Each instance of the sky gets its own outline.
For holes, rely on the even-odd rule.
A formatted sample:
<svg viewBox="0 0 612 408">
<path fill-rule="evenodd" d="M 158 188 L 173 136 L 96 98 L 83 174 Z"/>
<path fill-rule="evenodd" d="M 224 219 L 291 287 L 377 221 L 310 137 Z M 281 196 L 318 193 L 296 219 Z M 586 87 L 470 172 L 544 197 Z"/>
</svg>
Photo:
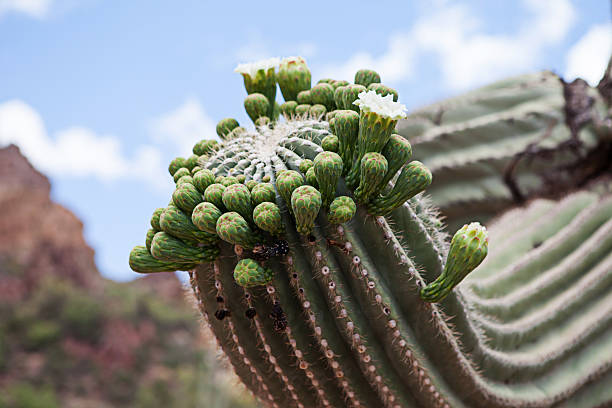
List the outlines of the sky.
<svg viewBox="0 0 612 408">
<path fill-rule="evenodd" d="M 315 81 L 323 77 L 352 80 L 357 68 L 377 69 L 386 85 L 394 87 L 409 110 L 512 75 L 550 69 L 570 80 L 579 76 L 596 85 L 612 52 L 610 2 L 606 0 L 531 0 L 509 1 L 468 0 L 362 1 L 257 2 L 129 0 L 0 0 L 0 147 L 14 142 L 35 166 L 51 178 L 53 199 L 75 212 L 83 222 L 87 242 L 95 249 L 97 266 L 105 277 L 126 281 L 139 276 L 129 270 L 127 260 L 130 248 L 143 243 L 153 209 L 166 205 L 174 188 L 166 166 L 175 156 L 187 156 L 197 140 L 216 138 L 215 125 L 223 117 L 236 117 L 241 124 L 250 124 L 241 102 L 246 95 L 240 75 L 233 71 L 237 64 L 270 57 L 301 55 L 308 61 Z"/>
</svg>

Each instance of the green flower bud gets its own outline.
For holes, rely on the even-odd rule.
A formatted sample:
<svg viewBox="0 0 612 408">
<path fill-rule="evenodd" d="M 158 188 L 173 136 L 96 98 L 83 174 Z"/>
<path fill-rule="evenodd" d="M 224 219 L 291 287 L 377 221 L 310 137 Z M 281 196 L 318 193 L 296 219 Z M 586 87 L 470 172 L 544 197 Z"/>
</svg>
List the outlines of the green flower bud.
<svg viewBox="0 0 612 408">
<path fill-rule="evenodd" d="M 191 172 L 192 169 L 198 165 L 198 162 L 199 156 L 195 155 L 192 155 L 188 158 L 186 160 L 186 165 L 185 167 Z"/>
<path fill-rule="evenodd" d="M 396 208 L 400 206 L 407 200 L 422 191 L 431 184 L 432 178 L 431 172 L 419 161 L 412 161 L 405 166 L 398 177 L 392 190 L 383 196 L 373 199 L 368 206 L 368 213 L 375 215 L 387 215 Z"/>
<path fill-rule="evenodd" d="M 222 196 L 222 200 L 226 209 L 229 211 L 234 211 L 240 214 L 244 218 L 249 221 L 252 221 L 253 206 L 251 200 L 251 194 L 248 188 L 242 184 L 231 184 L 225 189 Z"/>
<path fill-rule="evenodd" d="M 257 184 L 260 184 L 255 180 L 252 179 L 248 181 L 244 184 L 249 188 L 249 190 L 253 191 L 252 190 Z"/>
<path fill-rule="evenodd" d="M 223 140 L 225 140 L 230 132 L 240 126 L 237 120 L 233 118 L 224 118 L 218 122 L 216 128 L 216 132 L 219 137 Z"/>
<path fill-rule="evenodd" d="M 325 151 L 338 152 L 339 148 L 339 140 L 337 136 L 333 135 L 327 135 L 321 142 L 321 146 Z"/>
<path fill-rule="evenodd" d="M 185 176 L 189 176 L 192 174 L 191 173 L 186 167 L 182 167 L 176 171 L 175 172 L 173 176 L 175 183 L 182 177 Z"/>
<path fill-rule="evenodd" d="M 300 57 L 290 57 L 282 60 L 278 70 L 277 79 L 283 96 L 286 101 L 296 101 L 299 92 L 310 89 L 311 85 L 311 74 L 304 59 Z"/>
<path fill-rule="evenodd" d="M 193 148 L 193 153 L 199 156 L 207 154 L 211 152 L 217 148 L 218 144 L 216 140 L 203 139 L 195 144 Z"/>
<path fill-rule="evenodd" d="M 204 200 L 212 203 L 222 211 L 224 211 L 225 207 L 222 200 L 223 193 L 226 187 L 221 184 L 215 183 L 207 187 L 204 193 Z"/>
<path fill-rule="evenodd" d="M 263 116 L 267 116 L 270 109 L 270 103 L 266 97 L 262 94 L 258 93 L 254 93 L 247 96 L 244 101 L 244 105 L 247 113 L 254 123 L 258 118 Z"/>
<path fill-rule="evenodd" d="M 224 185 L 226 187 L 236 184 L 240 184 L 237 178 L 232 176 L 226 176 L 221 180 L 220 184 Z"/>
<path fill-rule="evenodd" d="M 175 205 L 189 215 L 197 205 L 203 201 L 202 195 L 194 185 L 187 183 L 183 183 L 177 187 L 173 193 L 172 198 Z"/>
<path fill-rule="evenodd" d="M 381 183 L 388 169 L 388 164 L 386 159 L 381 153 L 371 152 L 365 154 L 361 160 L 360 177 L 360 182 L 359 186 L 355 191 L 355 198 L 358 203 L 365 204 L 373 197 L 377 195 L 382 186 Z"/>
<path fill-rule="evenodd" d="M 209 202 L 202 202 L 195 207 L 193 211 L 191 219 L 194 225 L 199 229 L 206 232 L 216 235 L 216 226 L 218 218 L 223 214 L 215 205 Z"/>
<path fill-rule="evenodd" d="M 195 166 L 191 171 L 191 175 L 192 177 L 199 171 L 203 169 L 199 166 Z"/>
<path fill-rule="evenodd" d="M 217 221 L 216 228 L 217 235 L 223 240 L 231 244 L 239 245 L 245 248 L 253 248 L 260 239 L 251 229 L 245 219 L 241 215 L 236 212 L 227 212 L 220 216 Z"/>
<path fill-rule="evenodd" d="M 399 97 L 398 93 L 395 89 L 391 88 L 379 83 L 372 83 L 366 88 L 369 90 L 374 90 L 376 93 L 382 95 L 380 96 L 385 96 L 390 94 L 393 95 L 393 101 L 397 102 Z"/>
<path fill-rule="evenodd" d="M 456 232 L 452 239 L 445 266 L 441 275 L 433 282 L 421 289 L 420 295 L 423 300 L 429 302 L 438 302 L 445 298 L 450 292 L 456 286 L 485 259 L 488 251 L 488 236 L 486 228 L 477 222 L 465 225 Z"/>
<path fill-rule="evenodd" d="M 254 123 L 256 127 L 267 127 L 270 125 L 271 121 L 269 117 L 265 116 L 260 116 L 262 117 L 257 118 Z"/>
<path fill-rule="evenodd" d="M 181 157 L 177 157 L 171 161 L 168 168 L 169 172 L 172 176 L 181 168 L 186 167 L 186 160 Z"/>
<path fill-rule="evenodd" d="M 295 113 L 298 116 L 305 116 L 309 114 L 309 112 L 311 105 L 307 104 L 301 104 L 296 106 Z"/>
<path fill-rule="evenodd" d="M 252 205 L 256 206 L 261 203 L 268 202 L 275 203 L 276 199 L 276 193 L 274 187 L 271 183 L 259 183 L 255 185 L 251 191 L 251 197 Z"/>
<path fill-rule="evenodd" d="M 155 229 L 151 228 L 147 231 L 146 237 L 145 244 L 148 251 L 150 251 L 153 238 L 157 231 Z"/>
<path fill-rule="evenodd" d="M 238 285 L 247 288 L 258 286 L 265 285 L 273 280 L 273 271 L 268 268 L 264 268 L 255 261 L 251 259 L 242 259 L 236 264 L 234 271 L 234 279 Z"/>
<path fill-rule="evenodd" d="M 183 240 L 193 241 L 207 243 L 213 243 L 218 240 L 216 236 L 208 232 L 201 231 L 193 223 L 190 216 L 186 214 L 174 205 L 170 204 L 163 212 L 160 218 L 160 222 L 161 230 Z"/>
<path fill-rule="evenodd" d="M 151 255 L 158 260 L 193 264 L 212 261 L 217 258 L 219 254 L 219 250 L 216 246 L 206 247 L 200 247 L 185 242 L 165 232 L 159 232 L 154 235 L 151 247 Z"/>
<path fill-rule="evenodd" d="M 215 182 L 215 178 L 214 174 L 211 170 L 207 169 L 203 169 L 196 173 L 193 177 L 193 183 L 202 194 L 206 189 L 209 186 Z"/>
<path fill-rule="evenodd" d="M 351 110 L 338 110 L 333 120 L 333 127 L 334 133 L 338 138 L 339 143 L 338 152 L 342 158 L 344 166 L 344 173 L 346 174 L 353 164 L 354 153 L 359 131 L 359 114 Z"/>
<path fill-rule="evenodd" d="M 242 135 L 247 132 L 247 131 L 248 130 L 243 127 L 237 127 L 227 134 L 226 139 L 226 140 L 230 140 L 241 136 Z"/>
<path fill-rule="evenodd" d="M 334 102 L 338 110 L 339 109 L 347 109 L 347 108 L 344 104 L 344 93 L 347 88 L 348 85 L 342 85 L 344 86 L 339 86 L 335 88 L 334 93 Z"/>
<path fill-rule="evenodd" d="M 297 97 L 297 101 L 298 105 L 305 104 L 311 104 L 312 100 L 311 95 L 309 90 L 305 90 L 298 93 Z"/>
<path fill-rule="evenodd" d="M 296 112 L 295 112 L 297 105 L 298 105 L 296 101 L 289 101 L 284 103 L 280 106 L 280 110 L 283 115 L 289 118 L 295 116 Z"/>
<path fill-rule="evenodd" d="M 357 84 L 362 85 L 366 87 L 373 83 L 380 83 L 381 81 L 380 75 L 376 72 L 372 70 L 366 69 L 362 69 L 356 72 L 355 77 L 354 83 Z"/>
<path fill-rule="evenodd" d="M 324 105 L 320 104 L 317 104 L 310 106 L 308 114 L 313 117 L 319 118 L 326 114 L 326 108 Z"/>
<path fill-rule="evenodd" d="M 341 224 L 350 221 L 356 212 L 356 205 L 354 201 L 349 197 L 345 196 L 341 196 L 334 199 L 331 204 L 328 215 L 328 219 L 330 223 L 335 224 Z"/>
<path fill-rule="evenodd" d="M 339 110 L 334 110 L 330 112 L 328 112 L 326 113 L 325 118 L 326 121 L 331 122 L 335 116 L 338 111 Z M 330 127 L 331 129 L 331 125 L 330 123 Z"/>
<path fill-rule="evenodd" d="M 366 91 L 366 87 L 361 85 L 355 84 L 351 84 L 346 87 L 343 93 L 343 107 L 348 110 L 352 110 L 359 113 L 359 107 L 353 104 L 358 98 L 359 93 Z"/>
<path fill-rule="evenodd" d="M 308 171 L 308 169 L 312 167 L 313 165 L 313 161 L 309 159 L 302 159 L 299 165 L 299 171 L 304 174 Z"/>
<path fill-rule="evenodd" d="M 334 97 L 334 88 L 330 84 L 326 83 L 319 83 L 313 87 L 310 91 L 311 100 L 313 105 L 319 104 L 324 105 L 328 112 L 335 108 Z"/>
<path fill-rule="evenodd" d="M 293 191 L 304 184 L 304 178 L 299 172 L 291 170 L 290 170 L 277 173 L 276 186 L 280 195 L 283 199 L 287 206 L 287 207 L 291 207 L 291 199 Z"/>
<path fill-rule="evenodd" d="M 256 225 L 261 229 L 275 235 L 281 234 L 284 230 L 284 228 L 279 207 L 274 203 L 265 201 L 257 205 L 253 211 L 253 218 Z"/>
<path fill-rule="evenodd" d="M 200 262 L 184 263 L 158 260 L 152 256 L 147 248 L 141 246 L 137 246 L 132 249 L 129 258 L 129 263 L 130 267 L 134 272 L 143 273 L 170 272 L 181 270 L 190 270 L 196 267 Z"/>
<path fill-rule="evenodd" d="M 334 89 L 336 89 L 340 87 L 349 85 L 350 84 L 348 81 L 344 80 L 335 80 L 330 84 L 332 85 Z"/>
<path fill-rule="evenodd" d="M 215 183 L 222 184 L 223 180 L 224 182 L 225 176 L 221 175 L 220 175 L 215 177 Z"/>
<path fill-rule="evenodd" d="M 295 218 L 297 230 L 301 235 L 307 235 L 311 233 L 315 223 L 315 220 L 321 207 L 322 202 L 321 197 L 321 193 L 314 187 L 306 185 L 295 189 L 291 197 L 291 205 Z"/>
<path fill-rule="evenodd" d="M 187 176 L 182 176 L 176 183 L 176 185 L 177 187 L 184 184 L 193 184 L 194 182 L 193 178 L 189 175 L 185 175 Z"/>
<path fill-rule="evenodd" d="M 165 208 L 158 208 L 156 209 L 155 209 L 152 215 L 150 222 L 152 228 L 157 231 L 161 231 L 160 220 L 161 215 L 163 212 Z"/>
<path fill-rule="evenodd" d="M 236 179 L 239 183 L 244 184 L 246 180 L 246 176 L 244 174 L 240 174 L 236 176 Z"/>
<path fill-rule="evenodd" d="M 313 166 L 315 174 L 322 197 L 323 207 L 328 208 L 330 203 L 334 199 L 338 181 L 342 173 L 343 165 L 342 159 L 337 153 L 324 151 L 320 153 L 315 157 Z"/>
<path fill-rule="evenodd" d="M 307 170 L 305 175 L 306 183 L 316 188 L 320 187 L 317 181 L 315 172 L 314 167 L 312 167 Z"/>
<path fill-rule="evenodd" d="M 381 152 L 387 160 L 388 164 L 388 170 L 381 184 L 383 189 L 396 174 L 409 160 L 412 154 L 412 148 L 409 142 L 401 136 L 397 134 L 392 134 L 391 137 Z"/>
</svg>

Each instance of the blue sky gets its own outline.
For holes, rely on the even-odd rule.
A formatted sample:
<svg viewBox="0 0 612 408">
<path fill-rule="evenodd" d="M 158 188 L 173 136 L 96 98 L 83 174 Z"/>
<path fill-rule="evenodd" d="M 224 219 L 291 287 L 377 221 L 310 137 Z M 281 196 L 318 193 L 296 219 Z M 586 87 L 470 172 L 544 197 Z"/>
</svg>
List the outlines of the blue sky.
<svg viewBox="0 0 612 408">
<path fill-rule="evenodd" d="M 52 198 L 74 211 L 84 221 L 86 239 L 96 251 L 96 260 L 103 275 L 123 281 L 137 276 L 126 266 L 129 249 L 143 242 L 152 210 L 167 203 L 173 187 L 166 169 L 169 161 L 177 155 L 187 155 L 194 141 L 215 137 L 214 126 L 220 118 L 231 116 L 248 125 L 241 103 L 245 95 L 240 76 L 232 71 L 237 63 L 275 56 L 304 55 L 316 79 L 324 76 L 350 80 L 357 68 L 374 68 L 380 72 L 384 83 L 398 89 L 401 101 L 410 109 L 504 77 L 548 68 L 571 79 L 579 74 L 595 84 L 612 50 L 612 30 L 608 0 L 436 1 L 268 2 L 45 0 L 0 0 L 0 146 L 16 142 L 29 159 L 52 179 Z"/>
</svg>

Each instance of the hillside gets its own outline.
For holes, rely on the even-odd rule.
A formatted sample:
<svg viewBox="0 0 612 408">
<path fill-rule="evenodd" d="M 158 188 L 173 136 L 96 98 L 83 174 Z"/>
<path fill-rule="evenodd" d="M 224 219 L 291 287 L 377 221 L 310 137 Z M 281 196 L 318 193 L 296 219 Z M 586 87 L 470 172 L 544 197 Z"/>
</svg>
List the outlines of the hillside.
<svg viewBox="0 0 612 408">
<path fill-rule="evenodd" d="M 128 283 L 117 283 L 102 278 L 95 265 L 94 252 L 83 239 L 83 225 L 70 211 L 50 200 L 50 181 L 32 167 L 14 145 L 0 150 L 0 407 L 33 408 L 78 407 L 253 407 L 252 400 L 236 382 L 228 368 L 217 360 L 216 351 L 208 334 L 201 332 L 196 312 L 187 301 L 180 283 L 173 274 L 151 276 Z"/>
</svg>

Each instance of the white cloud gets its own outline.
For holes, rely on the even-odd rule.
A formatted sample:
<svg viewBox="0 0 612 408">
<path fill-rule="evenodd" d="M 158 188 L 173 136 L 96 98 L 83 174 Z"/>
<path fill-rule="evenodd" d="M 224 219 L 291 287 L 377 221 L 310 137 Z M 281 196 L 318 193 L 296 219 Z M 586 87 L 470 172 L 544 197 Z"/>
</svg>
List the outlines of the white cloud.
<svg viewBox="0 0 612 408">
<path fill-rule="evenodd" d="M 199 101 L 194 98 L 188 98 L 184 103 L 175 109 L 151 121 L 150 128 L 155 140 L 159 142 L 171 145 L 176 149 L 176 154 L 190 156 L 193 145 L 197 142 L 203 139 L 208 139 L 217 138 L 216 131 L 216 122 L 207 114 Z"/>
<path fill-rule="evenodd" d="M 593 25 L 586 34 L 580 38 L 576 44 L 568 51 L 566 58 L 566 68 L 565 75 L 566 79 L 571 80 L 577 77 L 581 77 L 592 85 L 596 85 L 602 77 L 608 63 L 608 60 L 612 54 L 612 24 Z"/>
<path fill-rule="evenodd" d="M 122 153 L 120 140 L 112 136 L 101 136 L 86 128 L 80 127 L 73 127 L 57 131 L 52 137 L 48 134 L 40 114 L 30 106 L 21 100 L 12 100 L 0 104 L 0 146 L 16 144 L 35 167 L 50 175 L 75 178 L 93 177 L 106 182 L 121 179 L 137 179 L 149 182 L 155 186 L 159 186 L 159 180 L 168 176 L 162 164 L 161 152 L 155 146 L 140 146 L 133 157 L 129 158 Z"/>
<path fill-rule="evenodd" d="M 432 5 L 433 10 L 419 19 L 408 32 L 397 33 L 390 37 L 386 51 L 378 56 L 365 52 L 357 52 L 344 64 L 325 67 L 323 76 L 351 79 L 357 69 L 368 67 L 379 71 L 386 81 L 395 82 L 411 79 L 417 57 L 428 53 L 436 56 L 443 79 L 447 86 L 455 90 L 460 90 L 489 82 L 504 76 L 534 69 L 537 65 L 540 55 L 546 47 L 560 43 L 574 23 L 575 12 L 569 0 L 551 0 L 544 2 L 537 0 L 523 0 L 524 5 L 530 16 L 513 34 L 488 34 L 483 28 L 483 21 L 476 17 L 477 13 L 465 5 L 445 2 Z"/>
<path fill-rule="evenodd" d="M 48 14 L 52 1 L 53 0 L 0 0 L 0 16 L 9 12 L 17 12 L 29 15 L 29 16 L 37 18 L 44 18 Z"/>
</svg>

